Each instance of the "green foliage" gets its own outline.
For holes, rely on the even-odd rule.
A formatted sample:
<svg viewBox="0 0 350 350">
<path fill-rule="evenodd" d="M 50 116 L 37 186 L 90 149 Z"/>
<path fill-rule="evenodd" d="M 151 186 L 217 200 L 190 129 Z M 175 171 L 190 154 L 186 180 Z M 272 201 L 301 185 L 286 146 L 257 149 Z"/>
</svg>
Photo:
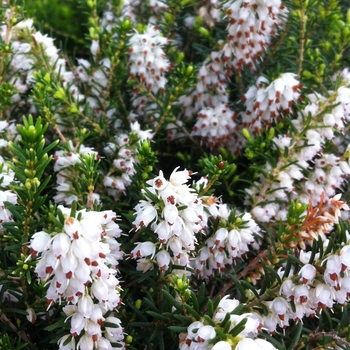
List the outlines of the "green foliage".
<svg viewBox="0 0 350 350">
<path fill-rule="evenodd" d="M 349 162 L 349 150 L 341 152 L 349 140 L 349 125 L 333 133 L 343 142 L 328 138 L 315 156 L 300 166 L 298 154 L 310 146 L 308 132 L 327 128 L 323 119 L 342 103 L 337 102 L 338 89 L 348 86 L 348 81 L 331 78 L 349 64 L 350 14 L 347 1 L 293 0 L 283 2 L 289 11 L 278 35 L 272 37 L 263 59 L 254 69 L 245 66 L 240 70 L 229 69 L 224 61 L 225 72 L 206 72 L 220 77 L 220 83 L 202 85 L 213 95 L 202 104 L 205 110 L 219 95 L 219 85 L 227 83 L 227 108 L 237 111 L 231 121 L 240 129 L 232 138 L 218 141 L 219 147 L 208 144 L 205 137 L 192 136 L 196 119 L 182 116 L 186 107 L 192 107 L 197 116 L 196 105 L 203 95 L 199 94 L 186 106 L 180 99 L 187 99 L 206 77 L 199 74 L 204 60 L 213 60 L 211 53 L 221 51 L 227 40 L 226 28 L 230 20 L 227 13 L 220 22 L 210 21 L 211 1 L 169 0 L 167 8 L 160 12 L 154 11 L 149 1 L 141 1 L 133 13 L 136 22 L 122 13 L 123 0 L 109 1 L 115 21 L 110 31 L 100 24 L 107 0 L 25 0 L 4 2 L 0 12 L 1 23 L 11 29 L 27 16 L 34 16 L 37 27 L 54 37 L 61 50 L 55 61 L 50 61 L 44 42 L 39 43 L 28 29 L 17 29 L 16 35 L 31 53 L 30 75 L 13 68 L 11 58 L 17 49 L 5 34 L 0 41 L 0 118 L 3 123 L 1 154 L 8 161 L 1 165 L 0 193 L 7 190 L 5 183 L 6 172 L 13 172 L 14 179 L 8 188 L 18 198 L 16 203 L 10 196 L 1 209 L 9 211 L 8 221 L 0 224 L 0 349 L 56 350 L 58 340 L 70 331 L 71 318 L 61 310 L 70 303 L 62 300 L 49 310 L 46 299 L 47 281 L 40 281 L 34 273 L 38 262 L 29 246 L 34 234 L 43 231 L 55 234 L 64 230 L 65 220 L 64 212 L 53 201 L 70 207 L 70 216 L 76 218 L 78 210 L 109 210 L 115 214 L 123 233 L 116 243 L 126 255 L 119 265 L 123 302 L 115 309 L 125 333 L 125 345 L 131 349 L 177 349 L 180 341 L 185 344 L 189 325 L 197 321 L 214 329 L 216 335 L 208 341 L 208 348 L 220 341 L 227 341 L 234 350 L 248 321 L 247 315 L 237 322 L 230 316 L 254 313 L 262 318 L 272 313 L 272 301 L 282 296 L 281 287 L 287 279 L 297 287 L 303 284 L 299 271 L 307 264 L 315 265 L 315 282 L 307 287 L 310 291 L 325 281 L 327 260 L 334 255 L 341 255 L 349 243 L 349 222 L 338 217 L 339 213 L 325 203 L 321 193 L 319 202 L 306 204 L 300 194 L 306 178 L 313 173 L 322 153 L 340 155 L 336 162 Z M 193 223 L 208 218 L 206 226 L 196 232 L 194 248 L 188 253 L 190 264 L 201 254 L 212 254 L 212 261 L 202 256 L 199 267 L 215 266 L 214 272 L 203 279 L 193 266 L 179 266 L 171 262 L 167 271 L 154 265 L 143 272 L 129 254 L 138 242 L 152 242 L 157 249 L 168 250 L 170 243 L 158 239 L 157 219 L 167 209 L 164 200 L 150 184 L 161 171 L 167 179 L 177 165 L 189 169 L 196 183 L 182 183 L 181 191 L 190 189 L 204 208 Z M 277 314 L 277 333 L 259 330 L 259 335 L 280 350 L 312 350 L 348 348 L 350 336 L 348 297 L 343 304 L 327 308 L 316 303 L 310 313 L 314 318 L 306 317 L 301 320 L 295 316 L 297 300 L 289 299 L 289 326 L 282 323 L 283 315 Z M 302 85 L 295 87 L 300 93 L 300 98 L 273 120 L 253 130 L 242 122 L 244 93 L 262 76 L 272 82 L 286 72 L 294 72 Z M 131 36 L 146 31 L 151 15 L 159 25 L 163 36 L 170 39 L 164 49 L 169 65 L 166 86 L 155 92 L 144 82 L 141 75 L 130 73 Z M 155 205 L 156 213 L 147 226 L 133 227 L 137 205 L 147 199 Z M 285 209 L 284 216 L 259 221 L 253 210 L 259 206 L 264 210 L 269 205 Z M 220 303 L 228 294 L 241 302 L 219 322 L 215 318 Z M 293 186 L 278 185 L 281 175 L 293 166 L 301 173 L 290 179 Z M 315 114 L 304 112 L 313 101 L 310 95 L 315 91 L 323 96 Z M 232 234 L 238 232 L 237 247 L 215 235 L 220 230 Z M 243 243 L 250 248 L 229 263 L 227 259 Z M 63 200 L 54 199 L 60 185 L 68 179 L 71 185 L 61 192 Z M 132 165 L 115 162 L 124 151 Z M 278 146 L 278 139 L 284 137 L 292 140 L 285 148 Z M 13 121 L 17 124 L 18 136 L 5 128 Z M 257 227 L 247 243 L 253 219 Z M 177 213 L 187 209 L 187 204 L 179 203 Z M 68 347 L 73 338 L 71 333 L 63 344 Z M 103 327 L 116 328 L 117 324 L 105 322 Z M 117 181 L 123 182 L 124 188 L 118 192 Z M 93 52 L 90 44 L 98 42 L 98 48 Z M 213 206 L 225 214 L 212 213 Z M 194 23 L 190 30 L 185 25 L 186 21 Z M 65 73 L 73 74 L 68 84 Z M 342 267 L 339 278 L 347 277 Z M 75 56 L 86 59 L 83 65 Z M 6 15 L 5 6 L 12 9 Z"/>
</svg>

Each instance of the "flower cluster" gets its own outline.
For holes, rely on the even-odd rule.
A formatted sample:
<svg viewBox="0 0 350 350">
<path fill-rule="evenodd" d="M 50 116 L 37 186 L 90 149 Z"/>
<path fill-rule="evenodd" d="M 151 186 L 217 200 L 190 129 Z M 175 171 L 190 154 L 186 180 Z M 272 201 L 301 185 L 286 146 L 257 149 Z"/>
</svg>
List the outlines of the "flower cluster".
<svg viewBox="0 0 350 350">
<path fill-rule="evenodd" d="M 315 317 L 317 312 L 321 312 L 327 308 L 332 309 L 335 302 L 343 306 L 349 300 L 350 292 L 350 281 L 349 274 L 350 270 L 349 249 L 349 245 L 346 245 L 336 254 L 329 255 L 323 262 L 325 269 L 322 276 L 318 273 L 314 265 L 310 263 L 311 252 L 301 251 L 299 258 L 304 264 L 297 275 L 292 275 L 284 279 L 280 291 L 280 295 L 271 301 L 265 302 L 270 311 L 269 315 L 262 318 L 262 323 L 267 330 L 271 333 L 277 332 L 278 327 L 284 328 L 289 325 L 290 320 L 301 323 L 304 317 Z M 319 261 L 319 254 L 316 254 L 313 263 Z M 324 242 L 325 249 L 329 243 L 328 240 Z M 283 271 L 279 272 L 283 275 Z"/>
<path fill-rule="evenodd" d="M 198 114 L 197 121 L 193 128 L 192 135 L 196 136 L 200 136 L 202 140 L 208 142 L 210 148 L 219 148 L 226 145 L 229 139 L 234 137 L 236 125 L 233 120 L 236 114 L 230 110 L 228 105 L 224 104 L 220 104 L 213 108 L 203 108 Z"/>
<path fill-rule="evenodd" d="M 74 146 L 71 140 L 67 145 L 67 150 L 56 151 L 54 158 L 55 162 L 54 169 L 57 173 L 57 193 L 54 197 L 55 203 L 63 203 L 68 206 L 78 199 L 78 194 L 79 190 L 76 185 L 78 170 L 75 168 L 82 163 L 80 156 L 83 155 L 90 155 L 95 158 L 99 155 L 90 148 L 83 145 Z M 100 198 L 99 194 L 95 193 L 93 195 L 93 201 L 96 200 L 99 204 Z"/>
<path fill-rule="evenodd" d="M 350 90 L 340 87 L 337 91 L 333 92 L 329 100 L 319 95 L 313 94 L 308 96 L 309 104 L 304 108 L 303 112 L 299 112 L 297 117 L 291 121 L 294 128 L 294 135 L 280 135 L 274 138 L 275 147 L 282 153 L 288 150 L 287 157 L 282 158 L 278 166 L 274 167 L 267 162 L 264 171 L 272 175 L 275 179 L 267 185 L 264 173 L 259 174 L 260 183 L 255 182 L 256 186 L 246 190 L 250 198 L 256 197 L 252 214 L 258 221 L 266 222 L 273 218 L 286 218 L 287 208 L 283 203 L 284 201 L 288 206 L 289 200 L 300 197 L 302 203 L 308 204 L 310 200 L 314 206 L 321 202 L 321 198 L 326 201 L 336 195 L 336 190 L 342 188 L 346 179 L 350 174 L 350 168 L 346 154 L 342 157 L 322 151 L 328 140 L 335 141 L 336 132 L 341 131 L 343 122 L 347 120 L 347 103 L 341 103 L 334 106 L 329 105 L 330 101 L 340 101 L 339 96 L 345 101 L 350 101 Z M 311 118 L 315 126 L 304 133 L 305 125 L 309 122 Z M 265 201 L 270 203 L 262 206 L 258 204 Z M 251 203 L 251 199 L 247 199 L 246 203 Z M 266 186 L 262 192 L 261 186 Z M 298 135 L 303 135 L 300 139 Z"/>
<path fill-rule="evenodd" d="M 111 350 L 111 343 L 122 343 L 123 335 L 119 320 L 112 316 L 104 317 L 106 313 L 116 308 L 121 302 L 119 292 L 119 281 L 117 277 L 118 260 L 122 259 L 123 255 L 119 244 L 116 240 L 122 233 L 115 221 L 116 217 L 112 211 L 97 212 L 81 210 L 77 214 L 77 218 L 72 216 L 71 209 L 59 206 L 60 215 L 57 217 L 64 220 L 61 231 L 51 234 L 41 231 L 34 234 L 31 240 L 30 246 L 32 258 L 40 255 L 40 259 L 35 269 L 36 274 L 40 280 L 46 281 L 49 286 L 46 296 L 49 306 L 58 301 L 64 301 L 69 304 L 62 309 L 71 321 L 71 345 L 75 342 L 75 338 L 79 338 L 77 347 L 83 349 L 99 348 L 107 345 Z M 103 327 L 104 321 L 116 323 L 117 328 Z M 59 341 L 60 349 L 66 349 L 64 344 L 69 335 Z"/>
<path fill-rule="evenodd" d="M 59 57 L 58 50 L 53 43 L 53 39 L 39 32 L 34 31 L 32 18 L 21 21 L 11 28 L 9 28 L 5 25 L 1 26 L 0 30 L 2 41 L 8 45 L 11 44 L 11 59 L 9 64 L 9 68 L 6 73 L 6 79 L 14 88 L 16 93 L 12 97 L 15 106 L 24 106 L 28 105 L 31 113 L 35 111 L 31 99 L 26 99 L 25 94 L 32 85 L 34 80 L 33 76 L 35 69 L 35 59 L 33 51 L 38 55 L 43 55 L 47 58 L 49 62 L 54 68 L 56 72 L 65 71 L 65 60 Z M 32 43 L 25 39 L 30 36 Z"/>
<path fill-rule="evenodd" d="M 194 90 L 192 89 L 187 94 L 180 97 L 179 102 L 182 108 L 180 114 L 182 116 L 186 119 L 191 119 L 202 109 L 206 107 L 211 108 L 215 108 L 221 105 L 225 105 L 228 103 L 227 84 L 228 69 L 223 65 L 220 52 L 213 51 L 210 55 L 203 63 L 197 74 L 198 81 Z"/>
<path fill-rule="evenodd" d="M 227 29 L 229 37 L 229 41 L 225 45 L 223 49 L 225 62 L 232 60 L 231 64 L 237 71 L 241 72 L 245 64 L 254 70 L 257 60 L 264 55 L 264 52 L 269 44 L 272 37 L 276 35 L 278 27 L 282 25 L 287 11 L 281 0 L 274 0 L 270 1 L 262 0 L 231 0 L 224 5 L 229 22 Z"/>
<path fill-rule="evenodd" d="M 170 68 L 170 64 L 166 57 L 162 47 L 168 43 L 168 39 L 161 36 L 158 28 L 154 26 L 148 26 L 142 35 L 137 32 L 129 38 L 130 49 L 129 47 L 130 59 L 130 79 L 136 76 L 140 79 L 140 83 L 147 87 L 147 89 L 156 94 L 159 90 L 163 91 L 167 80 L 164 75 Z"/>
<path fill-rule="evenodd" d="M 104 180 L 104 186 L 108 188 L 108 193 L 113 196 L 121 192 L 123 193 L 131 183 L 131 177 L 135 172 L 135 164 L 139 163 L 136 156 L 137 150 L 136 146 L 138 142 L 148 139 L 151 140 L 153 137 L 151 130 L 144 131 L 140 129 L 140 124 L 136 121 L 130 125 L 132 131 L 128 134 L 123 133 L 115 137 L 115 142 L 108 142 L 104 149 L 106 154 L 112 157 L 118 156 L 113 161 L 113 166 L 105 177 Z"/>
<path fill-rule="evenodd" d="M 289 114 L 292 108 L 293 102 L 297 101 L 300 95 L 299 90 L 301 86 L 300 82 L 295 79 L 295 74 L 289 73 L 285 73 L 271 83 L 264 77 L 259 77 L 257 80 L 256 85 L 250 87 L 242 99 L 245 104 L 246 110 L 241 114 L 243 126 L 248 128 L 255 133 L 259 133 L 263 126 L 268 126 L 279 120 L 281 117 L 281 113 Z"/>
<path fill-rule="evenodd" d="M 198 234 L 202 233 L 207 223 L 208 216 L 204 208 L 205 206 L 203 202 L 198 196 L 195 190 L 191 188 L 186 184 L 191 177 L 191 172 L 187 170 L 179 171 L 177 167 L 170 176 L 169 180 L 165 179 L 162 171 L 154 179 L 147 182 L 148 186 L 143 192 L 145 200 L 140 200 L 139 204 L 135 207 L 135 218 L 133 224 L 136 231 L 146 227 L 150 227 L 157 241 L 137 243 L 136 247 L 131 252 L 130 257 L 138 260 L 138 270 L 145 271 L 153 267 L 153 263 L 157 263 L 161 270 L 168 270 L 170 262 L 177 265 L 188 266 L 190 259 L 190 254 L 194 252 Z"/>
<path fill-rule="evenodd" d="M 224 204 L 220 204 L 216 216 L 214 212 L 215 208 L 209 209 L 212 214 L 214 219 L 219 222 L 215 231 L 206 241 L 204 246 L 199 250 L 199 254 L 191 263 L 196 272 L 204 278 L 212 277 L 217 272 L 221 273 L 226 271 L 226 267 L 232 267 L 236 259 L 241 257 L 249 251 L 249 246 L 258 249 L 260 245 L 255 241 L 261 236 L 261 229 L 251 217 L 250 213 L 245 213 L 242 215 L 237 215 Z"/>
<path fill-rule="evenodd" d="M 235 299 L 230 299 L 229 296 L 225 296 L 221 300 L 213 315 L 212 320 L 215 326 L 204 323 L 200 321 L 196 321 L 189 325 L 187 330 L 187 334 L 180 334 L 180 350 L 190 350 L 194 349 L 213 350 L 229 350 L 233 348 L 242 350 L 247 348 L 272 350 L 276 349 L 272 344 L 262 339 L 256 338 L 261 329 L 261 319 L 259 315 L 254 313 L 248 313 L 236 314 L 235 310 L 239 305 L 239 301 Z M 245 322 L 244 328 L 237 334 L 234 332 L 237 325 L 244 320 Z M 225 340 L 219 340 L 223 330 L 226 336 Z M 225 327 L 228 322 L 230 327 Z M 221 331 L 219 334 L 217 328 Z M 231 335 L 233 332 L 235 336 Z"/>
<path fill-rule="evenodd" d="M 97 66 L 92 66 L 90 62 L 84 59 L 77 59 L 78 65 L 73 72 L 67 72 L 66 75 L 70 75 L 72 80 L 67 82 L 70 84 L 74 81 L 75 85 L 70 87 L 70 91 L 76 96 L 77 100 L 90 108 L 96 118 L 100 119 L 103 114 L 108 119 L 112 117 L 116 110 L 108 105 L 110 104 L 106 100 L 106 88 L 108 80 L 108 75 L 110 71 L 111 65 L 110 59 L 103 59 L 97 63 Z M 85 90 L 87 88 L 88 93 L 84 92 L 86 94 L 77 93 L 81 90 L 77 88 L 83 86 Z"/>
<path fill-rule="evenodd" d="M 4 223 L 14 221 L 10 212 L 6 207 L 5 202 L 8 202 L 12 204 L 17 204 L 17 196 L 14 192 L 9 189 L 9 185 L 14 181 L 15 175 L 13 171 L 7 167 L 3 158 L 0 155 L 0 213 L 0 232 L 5 231 L 1 224 Z"/>
<path fill-rule="evenodd" d="M 27 11 L 9 0 L 3 1 L 0 11 L 0 306 L 0 348 L 55 348 L 70 350 L 164 348 L 164 339 L 183 350 L 274 350 L 280 340 L 286 348 L 300 348 L 306 335 L 328 348 L 341 344 L 350 349 L 347 333 L 350 296 L 350 211 L 348 207 L 350 166 L 350 80 L 348 52 L 350 48 L 350 12 L 345 14 L 344 0 L 292 1 L 272 0 L 171 0 L 80 1 L 78 17 L 88 20 L 88 34 L 74 35 L 67 29 L 68 45 L 60 50 L 56 40 L 34 29 L 33 20 L 22 18 Z M 118 226 L 116 213 L 122 215 Z"/>
</svg>

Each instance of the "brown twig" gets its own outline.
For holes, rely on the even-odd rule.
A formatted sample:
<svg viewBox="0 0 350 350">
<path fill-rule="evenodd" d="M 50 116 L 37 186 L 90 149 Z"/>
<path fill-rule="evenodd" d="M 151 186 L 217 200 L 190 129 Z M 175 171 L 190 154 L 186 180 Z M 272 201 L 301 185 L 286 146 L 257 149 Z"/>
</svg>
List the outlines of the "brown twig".
<svg viewBox="0 0 350 350">
<path fill-rule="evenodd" d="M 255 268 L 255 266 L 259 264 L 264 257 L 268 254 L 268 250 L 263 250 L 265 251 L 259 252 L 259 253 L 254 259 L 250 261 L 248 265 L 238 274 L 237 273 L 236 279 L 239 280 L 246 276 L 247 274 Z M 221 287 L 220 292 L 215 295 L 213 299 L 215 300 L 216 298 L 220 296 L 221 297 L 225 296 L 227 291 L 234 285 L 234 282 L 235 281 L 231 280 L 227 282 Z"/>
<path fill-rule="evenodd" d="M 0 312 L 0 320 L 7 325 L 13 331 L 23 340 L 29 344 L 31 345 L 33 344 L 31 340 L 27 334 L 23 331 L 22 330 L 18 330 L 16 326 L 11 322 L 3 312 Z"/>
<path fill-rule="evenodd" d="M 306 7 L 304 0 L 300 0 L 301 12 L 301 16 L 300 20 L 301 24 L 301 29 L 300 48 L 298 61 L 298 65 L 297 74 L 300 78 L 300 75 L 302 71 L 302 67 L 304 55 L 305 45 L 306 22 L 307 19 L 305 15 L 305 5 Z"/>
</svg>

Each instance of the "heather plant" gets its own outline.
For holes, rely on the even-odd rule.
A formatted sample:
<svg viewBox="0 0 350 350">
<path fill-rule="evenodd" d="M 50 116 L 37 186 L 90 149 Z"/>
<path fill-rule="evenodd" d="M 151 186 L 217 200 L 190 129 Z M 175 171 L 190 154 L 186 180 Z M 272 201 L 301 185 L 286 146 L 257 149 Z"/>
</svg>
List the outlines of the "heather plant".
<svg viewBox="0 0 350 350">
<path fill-rule="evenodd" d="M 350 348 L 350 255 L 349 210 L 350 142 L 348 123 L 350 119 L 350 7 L 346 0 L 123 0 L 82 0 L 61 2 L 67 18 L 58 23 L 54 16 L 40 28 L 40 17 L 48 2 L 4 0 L 0 12 L 0 349 L 60 350 L 156 349 L 207 350 L 313 350 Z M 87 23 L 66 21 L 75 16 Z M 58 0 L 51 3 L 52 9 L 61 4 Z M 59 41 L 68 38 L 68 46 Z M 36 22 L 29 16 L 36 13 Z"/>
</svg>

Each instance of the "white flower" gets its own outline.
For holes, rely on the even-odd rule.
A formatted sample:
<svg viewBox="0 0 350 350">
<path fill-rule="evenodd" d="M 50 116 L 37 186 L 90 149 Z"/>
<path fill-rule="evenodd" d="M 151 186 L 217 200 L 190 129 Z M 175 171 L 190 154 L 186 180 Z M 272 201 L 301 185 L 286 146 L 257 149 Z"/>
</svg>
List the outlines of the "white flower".
<svg viewBox="0 0 350 350">
<path fill-rule="evenodd" d="M 75 338 L 70 335 L 72 334 L 68 334 L 59 339 L 58 343 L 59 347 L 60 350 L 74 350 L 76 349 Z M 71 340 L 67 343 L 69 344 L 63 345 L 63 344 L 69 339 L 67 338 L 71 338 Z"/>
<path fill-rule="evenodd" d="M 280 320 L 284 321 L 284 320 L 288 313 L 290 309 L 289 303 L 283 298 L 281 297 L 277 297 L 271 302 L 270 307 L 271 311 L 276 315 L 277 315 Z"/>
<path fill-rule="evenodd" d="M 305 264 L 300 270 L 298 274 L 300 276 L 300 280 L 305 284 L 312 284 L 313 281 L 316 276 L 316 269 L 313 265 L 309 264 Z"/>
<path fill-rule="evenodd" d="M 232 348 L 231 344 L 225 341 L 220 341 L 216 343 L 212 348 L 212 350 L 232 350 Z"/>
<path fill-rule="evenodd" d="M 153 258 L 155 254 L 156 250 L 156 247 L 154 243 L 149 241 L 145 241 L 147 242 L 135 243 L 138 245 L 131 251 L 130 256 L 130 258 L 135 258 L 152 256 L 150 257 Z"/>
<path fill-rule="evenodd" d="M 255 342 L 253 339 L 247 338 L 243 338 L 243 339 L 239 341 L 236 347 L 236 350 L 260 350 L 259 346 Z"/>
<path fill-rule="evenodd" d="M 215 338 L 216 334 L 215 328 L 209 325 L 206 325 L 199 328 L 196 334 L 196 339 L 198 343 L 207 343 L 208 341 L 209 340 Z"/>
<path fill-rule="evenodd" d="M 31 251 L 31 255 L 34 256 L 39 253 L 41 253 L 45 250 L 49 248 L 49 244 L 51 240 L 51 236 L 47 233 L 43 231 L 39 231 L 41 232 L 37 232 L 32 236 L 30 244 Z"/>
<path fill-rule="evenodd" d="M 160 36 L 160 31 L 155 26 L 148 26 L 142 35 L 137 32 L 130 38 L 129 42 L 131 46 L 129 49 L 130 57 L 130 77 L 136 76 L 137 74 L 144 85 L 155 94 L 159 89 L 164 90 L 167 81 L 163 74 L 170 68 L 169 61 L 165 58 L 165 54 L 162 48 L 169 41 L 165 38 Z"/>
<path fill-rule="evenodd" d="M 240 304 L 238 300 L 234 299 L 230 299 L 229 294 L 221 299 L 219 303 L 215 313 L 213 319 L 217 321 L 222 321 L 225 317 L 227 313 L 230 313 Z"/>
<path fill-rule="evenodd" d="M 267 341 L 263 339 L 258 338 L 254 340 L 257 345 L 259 346 L 259 350 L 276 350 L 276 349 L 272 344 Z"/>
<path fill-rule="evenodd" d="M 307 302 L 309 298 L 309 291 L 308 287 L 304 284 L 300 285 L 295 286 L 294 291 L 294 301 L 297 303 L 303 304 Z"/>
<path fill-rule="evenodd" d="M 170 255 L 169 254 L 166 250 L 162 250 L 157 253 L 155 258 L 156 258 L 158 264 L 160 269 L 163 270 L 163 271 L 168 269 L 171 259 Z"/>
<path fill-rule="evenodd" d="M 322 310 L 326 308 L 327 307 L 331 309 L 333 305 L 333 301 L 331 297 L 331 290 L 329 286 L 324 284 L 320 283 L 312 290 L 312 296 L 311 294 L 312 301 L 318 309 L 318 310 Z"/>
</svg>

